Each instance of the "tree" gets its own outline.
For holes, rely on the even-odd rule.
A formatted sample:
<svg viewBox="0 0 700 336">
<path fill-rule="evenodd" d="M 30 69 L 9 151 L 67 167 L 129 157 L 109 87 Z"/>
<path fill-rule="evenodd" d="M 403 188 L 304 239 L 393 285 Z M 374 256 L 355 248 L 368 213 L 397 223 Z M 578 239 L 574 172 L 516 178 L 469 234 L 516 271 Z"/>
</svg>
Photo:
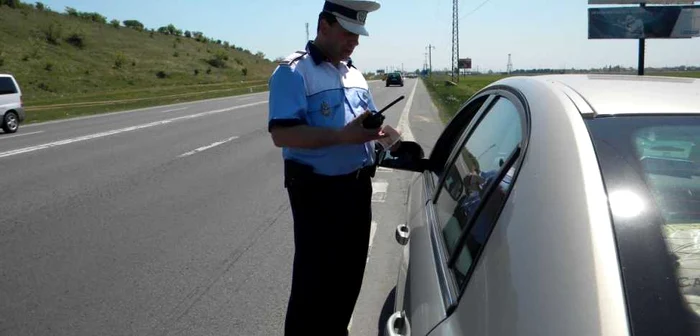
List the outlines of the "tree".
<svg viewBox="0 0 700 336">
<path fill-rule="evenodd" d="M 120 26 L 120 21 L 115 19 L 114 19 L 110 21 L 110 25 L 114 27 L 115 28 L 119 28 Z"/>
<path fill-rule="evenodd" d="M 136 20 L 126 20 L 122 22 L 125 27 L 134 29 L 138 31 L 142 31 L 144 30 L 144 26 L 140 21 Z"/>
<path fill-rule="evenodd" d="M 11 8 L 19 8 L 21 4 L 19 0 L 0 0 L 0 6 L 5 5 L 10 7 Z"/>
<path fill-rule="evenodd" d="M 186 38 L 190 38 L 192 37 L 192 33 L 188 30 L 187 29 L 184 33 L 184 35 Z"/>
<path fill-rule="evenodd" d="M 77 17 L 79 17 L 80 16 L 78 11 L 74 8 L 70 7 L 66 7 L 65 10 L 66 14 L 70 16 Z"/>
<path fill-rule="evenodd" d="M 44 11 L 46 8 L 45 4 L 44 4 L 41 2 L 36 2 L 35 6 L 37 10 L 42 11 Z"/>
</svg>

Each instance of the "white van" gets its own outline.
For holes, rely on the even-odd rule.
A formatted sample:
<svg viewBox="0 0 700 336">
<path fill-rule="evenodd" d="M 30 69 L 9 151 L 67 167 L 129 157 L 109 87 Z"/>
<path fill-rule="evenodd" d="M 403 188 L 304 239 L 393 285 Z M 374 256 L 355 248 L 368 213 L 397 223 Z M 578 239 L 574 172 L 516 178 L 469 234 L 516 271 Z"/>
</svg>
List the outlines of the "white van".
<svg viewBox="0 0 700 336">
<path fill-rule="evenodd" d="M 22 98 L 22 94 L 18 84 L 12 75 L 0 74 L 0 115 L 2 118 L 0 121 L 0 126 L 4 131 L 6 133 L 14 133 L 18 130 L 20 123 L 24 121 L 25 117 L 25 113 Z"/>
</svg>

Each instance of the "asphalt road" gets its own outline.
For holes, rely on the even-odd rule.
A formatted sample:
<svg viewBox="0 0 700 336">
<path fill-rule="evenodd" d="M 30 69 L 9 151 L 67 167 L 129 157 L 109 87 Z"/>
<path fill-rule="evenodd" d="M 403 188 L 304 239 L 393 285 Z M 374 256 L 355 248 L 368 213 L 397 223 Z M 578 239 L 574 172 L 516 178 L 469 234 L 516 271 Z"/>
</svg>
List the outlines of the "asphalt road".
<svg viewBox="0 0 700 336">
<path fill-rule="evenodd" d="M 0 335 L 281 335 L 290 283 L 293 248 L 291 215 L 282 181 L 282 162 L 280 150 L 274 147 L 267 131 L 267 93 L 263 93 L 33 125 L 23 125 L 15 135 L 0 134 Z M 394 228 L 404 220 L 406 189 L 412 173 L 380 170 L 374 180 L 374 230 L 364 285 L 351 326 L 351 335 L 376 335 L 383 326 L 382 312 L 392 314 L 391 297 L 401 250 L 394 240 Z M 408 79 L 404 87 L 385 88 L 382 81 L 370 83 L 378 107 L 382 107 L 403 93 L 407 98 L 387 112 L 387 123 L 409 125 L 412 135 L 429 151 L 441 128 L 433 105 L 421 81 Z M 333 309 L 332 294 L 325 309 Z"/>
</svg>

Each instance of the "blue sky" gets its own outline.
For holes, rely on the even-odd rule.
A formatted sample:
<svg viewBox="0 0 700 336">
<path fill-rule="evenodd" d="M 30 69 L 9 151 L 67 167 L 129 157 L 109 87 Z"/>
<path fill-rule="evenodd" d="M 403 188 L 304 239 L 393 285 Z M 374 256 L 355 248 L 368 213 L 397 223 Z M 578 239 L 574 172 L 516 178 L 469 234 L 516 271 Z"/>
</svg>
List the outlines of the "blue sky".
<svg viewBox="0 0 700 336">
<path fill-rule="evenodd" d="M 617 65 L 637 67 L 638 42 L 633 40 L 587 40 L 587 0 L 488 0 L 460 0 L 460 57 L 472 57 L 474 69 L 505 71 L 509 52 L 512 56 L 514 68 L 583 68 Z M 241 46 L 254 52 L 261 51 L 270 58 L 283 57 L 303 48 L 306 40 L 305 23 L 309 23 L 310 39 L 315 36 L 317 15 L 323 5 L 323 0 L 301 0 L 297 1 L 265 0 L 246 1 L 234 0 L 46 0 L 42 1 L 54 10 L 61 11 L 67 6 L 83 11 L 96 11 L 112 19 L 137 19 L 152 29 L 171 23 L 184 30 L 201 31 L 206 35 Z M 433 69 L 449 68 L 451 57 L 451 22 L 452 0 L 383 0 L 381 10 L 369 14 L 366 24 L 370 33 L 370 37 L 362 37 L 353 57 L 356 64 L 363 71 L 390 68 L 413 70 L 422 68 L 429 43 L 435 46 L 432 55 Z M 700 38 L 686 40 L 647 40 L 647 66 L 700 65 Z"/>
</svg>

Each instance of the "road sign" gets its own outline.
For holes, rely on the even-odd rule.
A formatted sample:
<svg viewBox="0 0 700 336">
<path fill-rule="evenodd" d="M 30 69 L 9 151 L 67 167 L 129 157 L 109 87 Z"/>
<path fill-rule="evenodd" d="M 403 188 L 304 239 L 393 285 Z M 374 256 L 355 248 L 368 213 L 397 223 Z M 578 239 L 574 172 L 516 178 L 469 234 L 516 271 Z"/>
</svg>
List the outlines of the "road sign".
<svg viewBox="0 0 700 336">
<path fill-rule="evenodd" d="M 679 4 L 692 5 L 694 2 L 694 0 L 589 0 L 588 3 L 590 5 L 607 5 L 612 4 L 616 5 L 625 4 L 659 4 L 668 5 Z"/>
<path fill-rule="evenodd" d="M 472 62 L 471 58 L 466 58 L 464 59 L 459 59 L 458 62 L 458 68 L 461 69 L 471 69 L 472 67 Z"/>
<path fill-rule="evenodd" d="M 669 6 L 653 7 L 625 7 L 603 8 L 589 8 L 589 39 L 653 39 L 688 38 L 700 36 L 700 6 Z"/>
</svg>

